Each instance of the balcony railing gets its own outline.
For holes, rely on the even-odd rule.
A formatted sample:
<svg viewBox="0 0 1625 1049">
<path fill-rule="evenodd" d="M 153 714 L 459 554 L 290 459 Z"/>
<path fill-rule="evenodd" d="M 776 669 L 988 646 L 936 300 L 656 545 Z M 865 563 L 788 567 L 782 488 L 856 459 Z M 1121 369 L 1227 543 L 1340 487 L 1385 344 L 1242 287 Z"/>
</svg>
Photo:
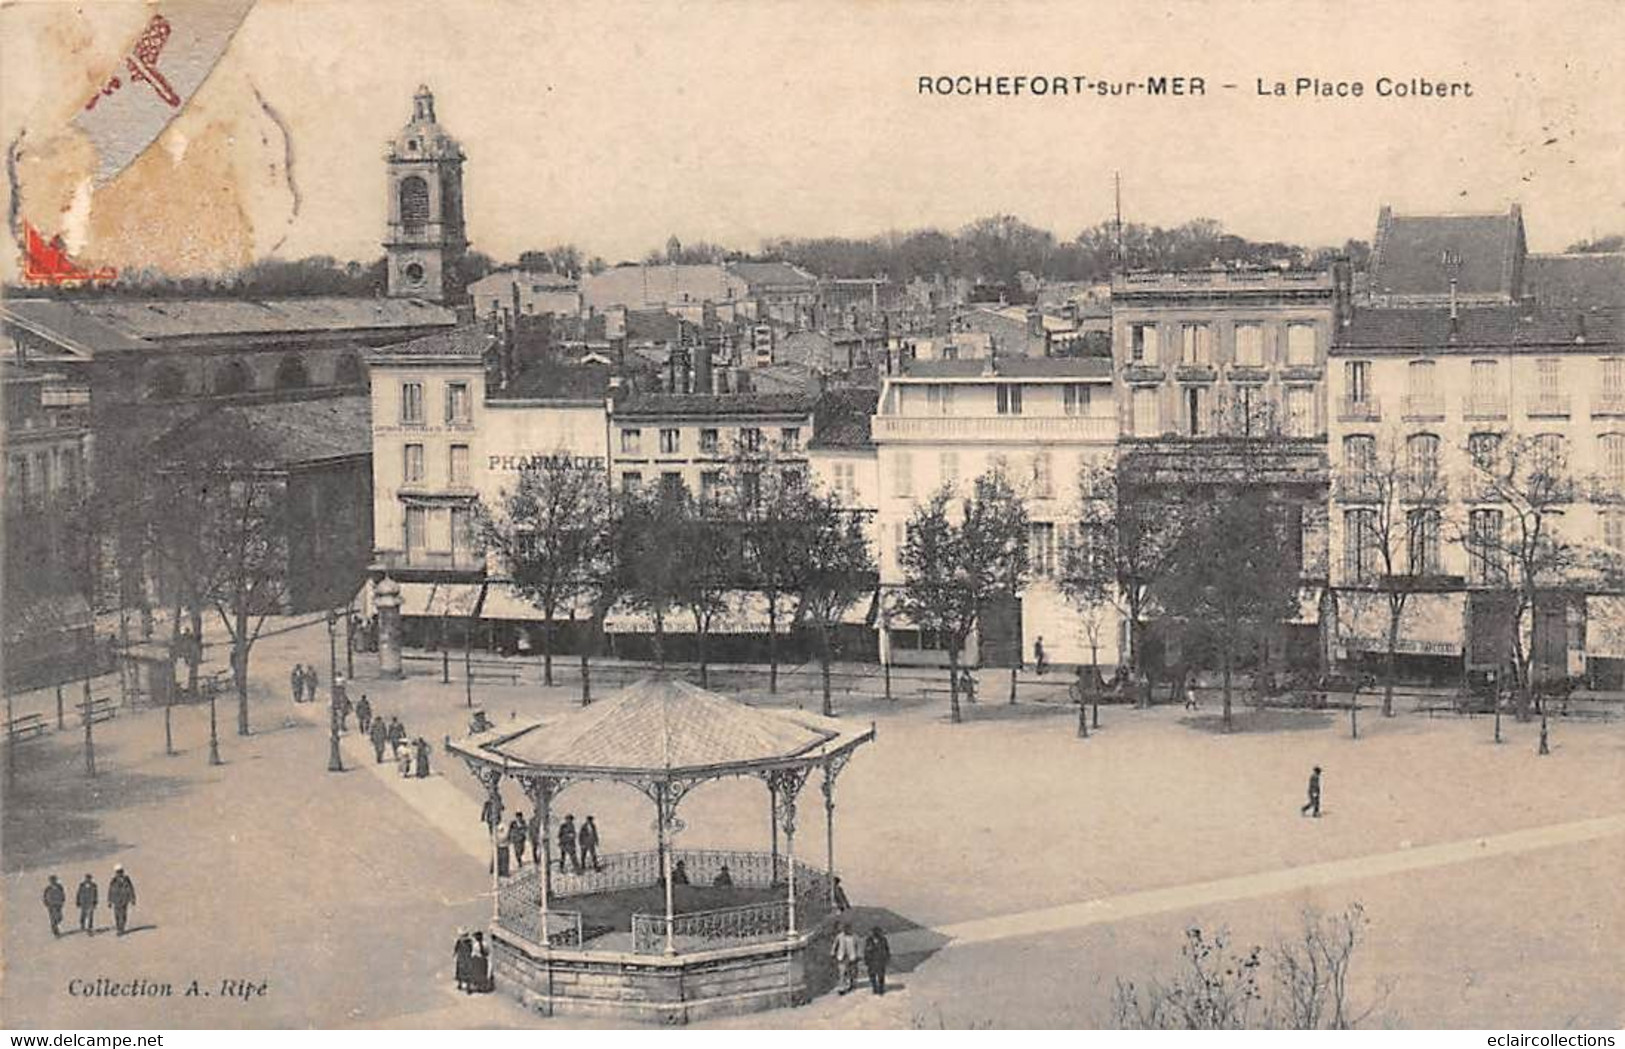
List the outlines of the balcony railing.
<svg viewBox="0 0 1625 1049">
<path fill-rule="evenodd" d="M 1442 398 L 1433 394 L 1414 394 L 1403 397 L 1403 416 L 1412 419 L 1431 419 L 1442 418 L 1444 414 L 1444 403 Z"/>
<path fill-rule="evenodd" d="M 1378 421 L 1381 417 L 1380 402 L 1373 398 L 1355 398 L 1345 397 L 1340 399 L 1338 409 L 1338 417 L 1340 421 Z"/>
<path fill-rule="evenodd" d="M 486 562 L 483 552 L 461 550 L 450 552 L 431 552 L 415 547 L 408 550 L 376 550 L 376 562 L 384 569 L 390 571 L 405 569 L 430 569 L 446 571 L 476 572 L 484 569 Z"/>
<path fill-rule="evenodd" d="M 873 435 L 878 440 L 929 440 L 996 443 L 1016 440 L 1046 440 L 1111 441 L 1117 436 L 1117 420 L 1115 416 L 1031 416 L 1009 415 L 977 416 L 881 416 L 873 418 Z"/>
<path fill-rule="evenodd" d="M 1543 394 L 1525 400 L 1525 412 L 1530 417 L 1567 417 L 1570 413 L 1570 397 L 1565 394 Z"/>
<path fill-rule="evenodd" d="M 1505 419 L 1508 414 L 1508 399 L 1500 396 L 1471 396 L 1463 400 L 1463 415 L 1469 419 Z"/>
<path fill-rule="evenodd" d="M 1370 472 L 1353 469 L 1346 469 L 1338 472 L 1335 476 L 1336 489 L 1335 494 L 1339 500 L 1366 502 L 1375 501 L 1380 498 L 1381 490 L 1377 477 Z"/>
<path fill-rule="evenodd" d="M 1593 416 L 1625 416 L 1625 394 L 1604 392 L 1594 396 L 1592 401 L 1591 412 Z"/>
</svg>

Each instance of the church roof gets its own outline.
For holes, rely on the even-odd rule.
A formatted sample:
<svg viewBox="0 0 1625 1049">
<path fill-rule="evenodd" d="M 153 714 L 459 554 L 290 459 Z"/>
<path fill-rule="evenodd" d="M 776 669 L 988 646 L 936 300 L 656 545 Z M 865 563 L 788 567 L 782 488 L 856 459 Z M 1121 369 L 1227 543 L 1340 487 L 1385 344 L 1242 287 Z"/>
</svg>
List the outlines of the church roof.
<svg viewBox="0 0 1625 1049">
<path fill-rule="evenodd" d="M 452 744 L 455 751 L 520 772 L 527 769 L 567 773 L 660 778 L 677 775 L 725 775 L 762 768 L 812 763 L 873 738 L 873 728 L 854 730 L 838 721 L 801 712 L 755 708 L 683 681 L 649 676 L 585 708 L 513 731 L 493 730 Z"/>
<path fill-rule="evenodd" d="M 392 140 L 389 147 L 389 160 L 437 160 L 442 159 L 463 160 L 464 155 L 460 146 L 436 121 L 433 95 L 426 86 L 420 86 L 414 98 L 413 118 Z"/>
</svg>

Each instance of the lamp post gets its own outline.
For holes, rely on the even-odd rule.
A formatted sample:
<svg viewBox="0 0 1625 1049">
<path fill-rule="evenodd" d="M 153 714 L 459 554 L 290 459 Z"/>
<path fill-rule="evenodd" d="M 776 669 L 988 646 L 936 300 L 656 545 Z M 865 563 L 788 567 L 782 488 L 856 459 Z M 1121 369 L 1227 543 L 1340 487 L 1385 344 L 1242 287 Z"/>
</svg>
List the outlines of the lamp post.
<svg viewBox="0 0 1625 1049">
<path fill-rule="evenodd" d="M 339 693 L 336 682 L 336 629 L 337 613 L 329 608 L 326 618 L 329 639 L 330 659 L 330 671 L 328 680 L 330 684 L 330 751 L 328 765 L 328 772 L 344 772 L 339 740 Z"/>
</svg>

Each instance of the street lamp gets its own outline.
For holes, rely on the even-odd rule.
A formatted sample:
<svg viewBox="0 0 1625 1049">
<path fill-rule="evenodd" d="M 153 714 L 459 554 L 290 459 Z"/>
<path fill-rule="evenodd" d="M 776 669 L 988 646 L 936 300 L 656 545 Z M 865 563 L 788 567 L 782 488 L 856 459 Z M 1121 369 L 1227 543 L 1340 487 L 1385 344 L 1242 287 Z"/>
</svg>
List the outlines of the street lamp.
<svg viewBox="0 0 1625 1049">
<path fill-rule="evenodd" d="M 328 766 L 328 772 L 344 772 L 339 740 L 339 692 L 336 681 L 336 646 L 335 632 L 337 613 L 329 608 L 326 618 L 329 639 L 330 661 L 329 681 L 330 685 L 330 750 Z"/>
</svg>

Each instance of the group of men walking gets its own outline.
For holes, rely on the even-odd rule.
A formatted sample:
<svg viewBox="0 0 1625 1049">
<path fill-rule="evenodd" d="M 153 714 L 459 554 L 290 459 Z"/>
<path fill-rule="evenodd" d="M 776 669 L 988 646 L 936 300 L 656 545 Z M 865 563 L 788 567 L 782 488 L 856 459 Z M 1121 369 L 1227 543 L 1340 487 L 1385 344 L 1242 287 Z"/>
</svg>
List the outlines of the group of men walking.
<svg viewBox="0 0 1625 1049">
<path fill-rule="evenodd" d="M 839 994 L 844 995 L 856 989 L 857 972 L 860 960 L 867 972 L 872 992 L 877 995 L 884 995 L 886 987 L 886 975 L 891 956 L 889 940 L 878 925 L 872 927 L 860 946 L 850 924 L 844 921 L 839 923 L 832 944 L 831 953 L 837 965 Z"/>
<path fill-rule="evenodd" d="M 290 686 L 294 703 L 316 702 L 320 679 L 317 671 L 312 667 L 296 663 L 290 673 Z"/>
<path fill-rule="evenodd" d="M 590 813 L 581 826 L 577 827 L 573 814 L 567 814 L 557 830 L 556 839 L 559 852 L 559 873 L 567 873 L 567 868 L 580 875 L 589 865 L 593 871 L 603 870 L 599 856 L 600 834 L 594 818 Z M 544 862 L 541 845 L 542 831 L 540 813 L 536 813 L 527 821 L 523 812 L 516 810 L 506 830 L 505 839 L 518 867 L 523 867 L 527 845 L 536 864 Z"/>
<path fill-rule="evenodd" d="M 113 908 L 116 933 L 122 936 L 128 931 L 129 909 L 136 904 L 136 896 L 132 880 L 122 865 L 115 865 L 113 874 L 107 886 L 107 902 Z M 92 874 L 87 873 L 76 889 L 74 901 L 79 913 L 78 929 L 88 936 L 96 934 L 95 913 L 100 903 L 100 889 Z M 43 894 L 43 903 L 46 908 L 53 936 L 61 937 L 67 893 L 56 875 L 49 875 Z"/>
</svg>

